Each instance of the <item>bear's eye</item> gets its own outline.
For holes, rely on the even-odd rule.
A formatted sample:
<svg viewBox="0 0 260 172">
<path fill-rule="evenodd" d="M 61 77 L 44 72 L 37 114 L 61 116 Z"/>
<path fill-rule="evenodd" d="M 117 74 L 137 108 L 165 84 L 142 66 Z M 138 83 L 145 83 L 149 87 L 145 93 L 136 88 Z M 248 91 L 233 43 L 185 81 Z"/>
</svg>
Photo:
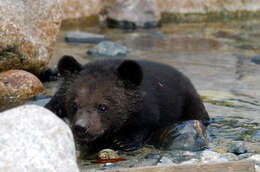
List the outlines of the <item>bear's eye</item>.
<svg viewBox="0 0 260 172">
<path fill-rule="evenodd" d="M 73 103 L 72 106 L 72 113 L 76 113 L 78 109 L 78 105 L 75 103 Z"/>
<path fill-rule="evenodd" d="M 103 113 L 107 111 L 108 109 L 109 108 L 105 105 L 103 104 L 99 104 L 101 105 L 98 105 L 97 109 L 99 109 L 97 110 Z"/>
</svg>

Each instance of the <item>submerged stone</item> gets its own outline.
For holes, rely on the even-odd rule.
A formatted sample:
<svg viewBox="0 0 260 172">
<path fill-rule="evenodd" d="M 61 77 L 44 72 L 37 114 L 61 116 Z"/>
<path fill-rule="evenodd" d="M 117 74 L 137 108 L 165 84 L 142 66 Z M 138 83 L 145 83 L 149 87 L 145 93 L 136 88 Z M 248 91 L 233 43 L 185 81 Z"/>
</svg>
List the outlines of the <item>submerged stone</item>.
<svg viewBox="0 0 260 172">
<path fill-rule="evenodd" d="M 258 55 L 254 57 L 251 59 L 252 62 L 256 64 L 260 64 L 260 55 Z"/>
<path fill-rule="evenodd" d="M 228 147 L 228 152 L 234 153 L 238 155 L 241 154 L 248 152 L 247 148 L 245 146 L 244 142 L 240 141 L 236 141 L 232 142 L 232 145 L 230 145 L 229 149 Z"/>
<path fill-rule="evenodd" d="M 165 38 L 166 36 L 166 35 L 160 32 L 156 32 L 151 35 L 151 36 L 156 39 L 161 40 Z"/>
<path fill-rule="evenodd" d="M 250 157 L 254 154 L 252 153 L 244 153 L 246 154 L 242 154 L 238 155 L 239 160 L 245 159 Z"/>
<path fill-rule="evenodd" d="M 157 147 L 162 148 L 168 150 L 179 150 L 198 151 L 207 148 L 208 144 L 207 136 L 205 127 L 200 121 L 196 120 L 190 120 L 192 121 L 187 121 L 177 124 L 172 125 L 164 129 L 156 134 L 153 139 L 156 143 L 155 144 Z"/>
<path fill-rule="evenodd" d="M 85 32 L 68 32 L 65 39 L 68 43 L 99 43 L 103 41 L 108 40 L 104 35 L 97 34 Z"/>
<path fill-rule="evenodd" d="M 114 57 L 126 56 L 128 52 L 127 48 L 123 46 L 120 44 L 109 41 L 103 41 L 88 51 L 88 55 L 89 54 L 96 56 L 99 56 Z"/>
<path fill-rule="evenodd" d="M 147 159 L 160 159 L 161 156 L 158 154 L 149 154 L 144 157 Z"/>
<path fill-rule="evenodd" d="M 260 130 L 256 130 L 252 135 L 254 140 L 257 140 L 255 141 L 260 142 Z"/>
</svg>

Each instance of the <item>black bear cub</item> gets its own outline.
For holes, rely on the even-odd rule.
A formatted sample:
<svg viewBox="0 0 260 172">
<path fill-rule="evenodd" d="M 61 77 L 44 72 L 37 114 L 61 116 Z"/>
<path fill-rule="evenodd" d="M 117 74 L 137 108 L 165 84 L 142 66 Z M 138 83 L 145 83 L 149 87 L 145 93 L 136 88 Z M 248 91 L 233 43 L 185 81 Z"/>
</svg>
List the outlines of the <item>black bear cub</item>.
<svg viewBox="0 0 260 172">
<path fill-rule="evenodd" d="M 46 107 L 62 118 L 67 117 L 71 123 L 73 133 L 80 144 L 86 144 L 91 150 L 99 150 L 103 148 L 109 148 L 127 151 L 135 150 L 143 146 L 151 138 L 153 133 L 162 128 L 177 122 L 188 120 L 196 120 L 207 121 L 209 117 L 200 97 L 196 91 L 188 78 L 174 68 L 167 65 L 148 61 L 140 61 L 116 59 L 104 60 L 89 63 L 85 65 L 81 65 L 72 56 L 65 56 L 58 62 L 58 70 L 63 78 L 63 82 L 60 88 L 51 100 Z"/>
</svg>

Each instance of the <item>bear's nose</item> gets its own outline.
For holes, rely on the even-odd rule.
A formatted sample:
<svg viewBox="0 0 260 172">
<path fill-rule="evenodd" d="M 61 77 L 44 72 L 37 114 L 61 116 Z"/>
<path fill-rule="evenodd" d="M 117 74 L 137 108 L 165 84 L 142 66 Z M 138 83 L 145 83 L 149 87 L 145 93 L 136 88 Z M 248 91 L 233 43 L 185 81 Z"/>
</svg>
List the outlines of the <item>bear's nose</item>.
<svg viewBox="0 0 260 172">
<path fill-rule="evenodd" d="M 88 127 L 86 123 L 82 121 L 77 121 L 74 126 L 73 128 L 74 134 L 77 136 L 75 137 L 82 138 L 83 138 L 87 136 Z"/>
</svg>

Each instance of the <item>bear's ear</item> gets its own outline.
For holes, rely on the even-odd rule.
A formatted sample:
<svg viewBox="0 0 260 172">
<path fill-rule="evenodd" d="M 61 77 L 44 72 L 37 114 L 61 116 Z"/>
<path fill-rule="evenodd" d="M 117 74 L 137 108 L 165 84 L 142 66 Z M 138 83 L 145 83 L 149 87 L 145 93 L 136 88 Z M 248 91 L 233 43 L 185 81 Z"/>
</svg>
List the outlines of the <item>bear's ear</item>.
<svg viewBox="0 0 260 172">
<path fill-rule="evenodd" d="M 64 56 L 59 60 L 58 65 L 58 70 L 61 75 L 61 76 L 65 76 L 81 71 L 82 67 L 83 66 L 79 63 L 77 61 L 74 57 L 65 55 L 66 56 Z"/>
<path fill-rule="evenodd" d="M 128 83 L 134 84 L 134 86 L 137 86 L 141 84 L 143 78 L 143 74 L 141 66 L 136 62 L 132 60 L 126 60 L 122 62 L 117 69 L 118 74 L 119 78 L 127 82 Z"/>
</svg>

